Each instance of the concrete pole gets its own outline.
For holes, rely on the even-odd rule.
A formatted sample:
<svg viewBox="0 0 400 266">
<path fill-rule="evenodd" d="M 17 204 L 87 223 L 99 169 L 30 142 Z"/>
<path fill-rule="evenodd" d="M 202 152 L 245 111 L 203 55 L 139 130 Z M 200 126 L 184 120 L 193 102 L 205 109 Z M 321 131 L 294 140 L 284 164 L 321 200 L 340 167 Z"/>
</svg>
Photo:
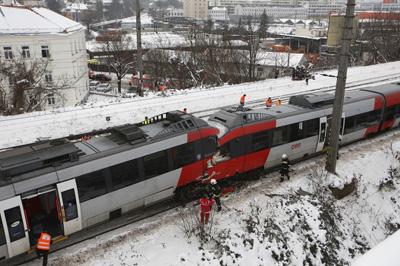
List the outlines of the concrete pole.
<svg viewBox="0 0 400 266">
<path fill-rule="evenodd" d="M 138 88 L 139 96 L 143 96 L 142 86 L 143 76 L 143 72 L 142 55 L 141 36 L 141 22 L 140 17 L 141 11 L 140 4 L 140 0 L 136 0 L 136 23 L 137 43 L 137 74 L 139 75 L 138 84 Z"/>
<path fill-rule="evenodd" d="M 355 0 L 347 0 L 347 5 L 344 26 L 343 28 L 342 43 L 337 79 L 335 95 L 330 132 L 328 155 L 326 163 L 326 170 L 331 173 L 335 174 L 336 170 L 337 155 L 338 151 L 339 138 L 343 106 L 347 73 L 348 62 L 349 60 L 350 46 L 353 35 L 352 33 L 355 3 Z"/>
</svg>

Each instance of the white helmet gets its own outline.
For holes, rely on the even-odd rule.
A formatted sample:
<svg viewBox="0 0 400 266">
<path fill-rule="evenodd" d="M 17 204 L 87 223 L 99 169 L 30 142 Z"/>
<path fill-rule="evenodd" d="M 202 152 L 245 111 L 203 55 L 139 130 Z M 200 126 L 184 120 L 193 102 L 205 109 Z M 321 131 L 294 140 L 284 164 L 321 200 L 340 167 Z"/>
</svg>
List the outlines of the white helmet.
<svg viewBox="0 0 400 266">
<path fill-rule="evenodd" d="M 218 182 L 214 179 L 211 179 L 210 182 L 210 184 L 214 185 Z"/>
<path fill-rule="evenodd" d="M 285 154 L 282 154 L 282 159 L 287 159 L 289 157 Z"/>
</svg>

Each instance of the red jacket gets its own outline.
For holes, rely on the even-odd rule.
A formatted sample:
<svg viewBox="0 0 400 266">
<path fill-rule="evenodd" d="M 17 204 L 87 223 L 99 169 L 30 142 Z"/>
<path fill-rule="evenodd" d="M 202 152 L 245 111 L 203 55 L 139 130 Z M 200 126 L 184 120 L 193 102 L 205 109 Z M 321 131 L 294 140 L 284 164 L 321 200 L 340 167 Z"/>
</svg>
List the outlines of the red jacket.
<svg viewBox="0 0 400 266">
<path fill-rule="evenodd" d="M 240 99 L 240 104 L 244 104 L 245 102 L 245 97 L 243 94 Z"/>
<path fill-rule="evenodd" d="M 201 212 L 206 213 L 212 212 L 211 211 L 212 205 L 213 205 L 215 201 L 213 200 L 215 199 L 211 199 L 204 197 L 199 200 L 201 209 Z"/>
</svg>

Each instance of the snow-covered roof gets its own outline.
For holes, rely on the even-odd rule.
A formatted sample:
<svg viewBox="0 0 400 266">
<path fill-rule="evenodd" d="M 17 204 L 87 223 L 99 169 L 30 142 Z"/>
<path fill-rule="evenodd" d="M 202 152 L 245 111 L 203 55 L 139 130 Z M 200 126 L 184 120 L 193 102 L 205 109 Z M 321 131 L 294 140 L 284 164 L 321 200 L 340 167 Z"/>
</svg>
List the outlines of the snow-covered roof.
<svg viewBox="0 0 400 266">
<path fill-rule="evenodd" d="M 304 54 L 298 53 L 293 53 L 275 52 L 271 52 L 259 51 L 257 54 L 257 58 L 256 63 L 259 65 L 269 66 L 286 67 L 288 66 L 288 60 L 289 62 L 289 66 L 291 67 L 295 67 L 301 64 L 304 59 Z"/>
<path fill-rule="evenodd" d="M 88 8 L 86 4 L 82 3 L 71 3 L 67 5 L 65 9 L 69 11 L 77 11 L 88 10 Z"/>
<path fill-rule="evenodd" d="M 84 29 L 82 25 L 72 20 L 45 8 L 34 8 L 10 6 L 0 6 L 0 34 L 50 34 L 67 33 Z"/>
</svg>

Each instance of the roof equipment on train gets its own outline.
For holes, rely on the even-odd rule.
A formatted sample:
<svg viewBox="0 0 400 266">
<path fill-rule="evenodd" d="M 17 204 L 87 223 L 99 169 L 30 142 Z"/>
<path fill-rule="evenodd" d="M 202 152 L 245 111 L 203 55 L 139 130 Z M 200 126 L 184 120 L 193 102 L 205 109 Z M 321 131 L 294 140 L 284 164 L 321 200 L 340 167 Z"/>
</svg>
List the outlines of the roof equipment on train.
<svg viewBox="0 0 400 266">
<path fill-rule="evenodd" d="M 311 109 L 333 104 L 335 98 L 333 94 L 321 92 L 322 93 L 312 93 L 300 95 L 298 95 L 290 97 L 289 104 L 295 105 L 306 108 L 311 108 Z"/>
</svg>

